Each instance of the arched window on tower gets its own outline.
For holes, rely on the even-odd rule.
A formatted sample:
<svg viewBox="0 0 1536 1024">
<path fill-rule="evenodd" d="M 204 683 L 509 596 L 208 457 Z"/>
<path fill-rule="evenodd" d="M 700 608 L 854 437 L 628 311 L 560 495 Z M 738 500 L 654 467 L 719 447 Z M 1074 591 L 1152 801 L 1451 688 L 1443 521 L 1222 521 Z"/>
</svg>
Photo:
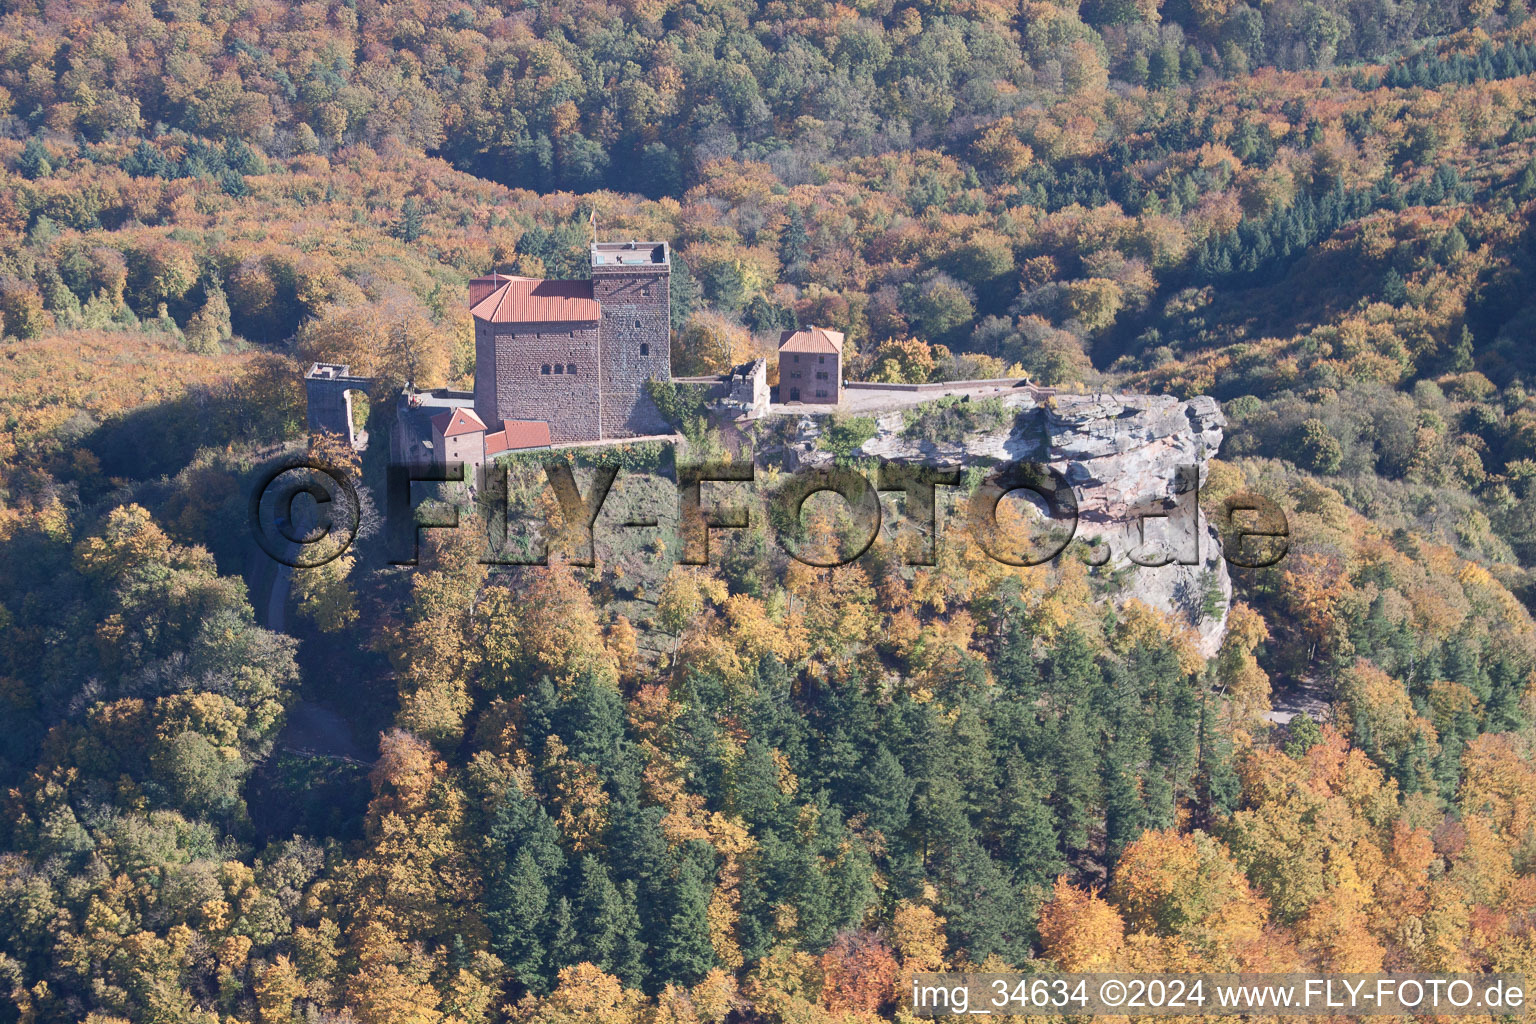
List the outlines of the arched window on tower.
<svg viewBox="0 0 1536 1024">
<path fill-rule="evenodd" d="M 640 356 L 648 356 L 650 348 L 648 343 L 640 343 Z"/>
<path fill-rule="evenodd" d="M 551 368 L 550 364 L 543 364 L 541 368 L 541 373 L 548 376 L 551 372 Z"/>
<path fill-rule="evenodd" d="M 571 375 L 575 375 L 577 371 L 576 364 L 572 363 L 567 365 L 566 372 Z"/>
<path fill-rule="evenodd" d="M 554 373 L 558 375 L 563 374 L 564 370 L 564 366 L 561 364 L 554 364 Z"/>
</svg>

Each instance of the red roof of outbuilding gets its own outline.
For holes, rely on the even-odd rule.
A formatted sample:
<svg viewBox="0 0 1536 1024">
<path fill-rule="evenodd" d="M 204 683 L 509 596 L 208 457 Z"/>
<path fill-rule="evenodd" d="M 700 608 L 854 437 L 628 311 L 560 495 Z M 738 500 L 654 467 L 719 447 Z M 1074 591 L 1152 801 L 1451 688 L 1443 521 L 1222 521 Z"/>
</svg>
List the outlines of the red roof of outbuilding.
<svg viewBox="0 0 1536 1024">
<path fill-rule="evenodd" d="M 473 432 L 484 432 L 487 428 L 483 421 L 470 409 L 460 407 L 434 416 L 431 421 L 434 427 L 440 431 L 445 438 Z"/>
<path fill-rule="evenodd" d="M 551 437 L 548 423 L 544 421 L 522 420 L 504 420 L 502 430 L 487 435 L 485 441 L 485 455 L 490 456 L 505 451 L 551 446 Z"/>
<path fill-rule="evenodd" d="M 508 277 L 505 282 L 472 306 L 472 314 L 479 320 L 498 323 L 598 322 L 601 315 L 601 306 L 592 296 L 592 282 L 536 279 L 524 277 Z"/>
<path fill-rule="evenodd" d="M 810 327 L 797 331 L 783 331 L 778 351 L 785 352 L 816 353 L 841 353 L 844 340 L 844 333 L 820 327 Z"/>
</svg>

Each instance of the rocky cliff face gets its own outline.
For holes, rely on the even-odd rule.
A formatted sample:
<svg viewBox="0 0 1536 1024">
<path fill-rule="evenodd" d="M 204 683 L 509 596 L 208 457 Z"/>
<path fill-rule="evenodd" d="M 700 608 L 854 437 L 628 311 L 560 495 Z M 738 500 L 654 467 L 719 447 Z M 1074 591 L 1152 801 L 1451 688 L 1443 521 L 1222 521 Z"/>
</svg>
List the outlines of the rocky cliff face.
<svg viewBox="0 0 1536 1024">
<path fill-rule="evenodd" d="M 1119 602 L 1133 597 L 1185 620 L 1198 632 L 1203 654 L 1214 655 L 1224 633 L 1232 589 L 1215 530 L 1199 513 L 1195 489 L 1206 480 L 1208 461 L 1220 447 L 1226 422 L 1215 399 L 1203 396 L 1185 402 L 1169 396 L 1051 394 L 1026 388 L 987 399 L 987 427 L 942 441 L 923 440 L 917 425 L 926 406 L 908 403 L 901 408 L 868 412 L 878 429 L 856 454 L 894 461 L 954 466 L 1011 461 L 1045 463 L 1061 474 L 1071 486 L 1078 505 L 1077 537 L 1093 545 L 1095 559 L 1108 555 L 1108 565 L 1123 582 L 1113 598 Z M 817 443 L 832 419 L 824 414 L 806 414 L 797 420 L 782 453 L 787 466 L 828 464 L 834 457 Z"/>
</svg>

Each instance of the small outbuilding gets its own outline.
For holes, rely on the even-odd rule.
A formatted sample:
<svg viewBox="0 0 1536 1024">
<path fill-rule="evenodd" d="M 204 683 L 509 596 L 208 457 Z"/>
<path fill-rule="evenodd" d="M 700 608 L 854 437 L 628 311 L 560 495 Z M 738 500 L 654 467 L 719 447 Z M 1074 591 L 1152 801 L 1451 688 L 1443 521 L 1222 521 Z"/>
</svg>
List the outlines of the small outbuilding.
<svg viewBox="0 0 1536 1024">
<path fill-rule="evenodd" d="M 778 350 L 779 368 L 778 401 L 782 403 L 796 403 L 838 405 L 841 399 L 844 333 L 813 326 L 794 331 L 787 331 L 782 334 Z"/>
</svg>

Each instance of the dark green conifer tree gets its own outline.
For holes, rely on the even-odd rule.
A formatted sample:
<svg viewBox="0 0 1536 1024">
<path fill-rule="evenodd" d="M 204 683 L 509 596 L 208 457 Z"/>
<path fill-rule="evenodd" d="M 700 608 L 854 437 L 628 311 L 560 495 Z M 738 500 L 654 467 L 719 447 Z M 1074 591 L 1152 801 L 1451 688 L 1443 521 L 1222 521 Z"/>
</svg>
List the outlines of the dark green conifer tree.
<svg viewBox="0 0 1536 1024">
<path fill-rule="evenodd" d="M 652 984 L 657 986 L 668 982 L 689 986 L 698 983 L 716 963 L 709 933 L 707 910 L 713 887 L 715 854 L 706 842 L 695 840 L 686 845 L 678 858 L 674 874 L 663 892 L 664 924 L 652 937 L 651 943 L 655 956 Z"/>
<path fill-rule="evenodd" d="M 638 911 L 637 887 L 633 881 L 625 881 L 619 887 L 620 900 L 617 906 L 618 912 L 615 918 L 613 964 L 612 972 L 627 987 L 635 988 L 643 985 L 648 975 L 648 950 L 643 940 L 641 922 Z"/>
<path fill-rule="evenodd" d="M 581 949 L 581 958 L 611 973 L 615 969 L 620 926 L 623 915 L 622 895 L 600 859 L 592 854 L 585 854 L 579 860 L 577 870 L 577 887 L 574 911 L 575 926 Z"/>
<path fill-rule="evenodd" d="M 1105 753 L 1102 770 L 1105 814 L 1105 855 L 1110 863 L 1116 862 L 1124 848 L 1136 839 L 1146 827 L 1146 810 L 1142 799 L 1136 752 L 1137 744 L 1128 738 L 1118 737 L 1111 741 Z"/>
<path fill-rule="evenodd" d="M 1075 706 L 1057 721 L 1051 751 L 1051 762 L 1055 788 L 1051 798 L 1057 821 L 1057 828 L 1063 851 L 1069 855 L 1085 851 L 1089 844 L 1090 810 L 1096 800 L 1098 789 L 1094 743 L 1086 725 L 1084 709 Z"/>
<path fill-rule="evenodd" d="M 806 265 L 809 259 L 809 238 L 804 222 L 804 217 L 799 207 L 795 205 L 790 205 L 785 226 L 780 235 L 779 258 L 784 270 L 785 280 L 794 283 L 802 283 L 806 272 Z"/>
<path fill-rule="evenodd" d="M 1405 281 L 1395 268 L 1389 267 L 1382 279 L 1381 293 L 1383 301 L 1399 307 L 1406 301 L 1408 296 Z"/>
<path fill-rule="evenodd" d="M 18 161 L 17 168 L 20 174 L 29 180 L 39 180 L 52 174 L 54 168 L 45 147 L 38 137 L 32 136 L 24 147 Z"/>
<path fill-rule="evenodd" d="M 555 827 L 537 801 L 513 789 L 504 796 L 492 814 L 488 831 L 486 922 L 491 934 L 492 948 L 512 972 L 515 984 L 537 993 L 548 992 L 554 973 L 550 955 L 555 936 L 553 919 L 565 873 L 565 858 Z"/>
<path fill-rule="evenodd" d="M 729 773 L 725 805 L 756 833 L 779 827 L 781 823 L 780 807 L 786 801 L 778 785 L 779 773 L 769 748 L 755 737 L 748 740 L 740 757 Z"/>
<path fill-rule="evenodd" d="M 1041 675 L 1033 651 L 1034 635 L 1029 626 L 1028 613 L 1017 597 L 1004 598 L 1002 635 L 992 662 L 993 674 L 998 683 L 1013 699 L 1030 704 L 1038 697 Z"/>
<path fill-rule="evenodd" d="M 940 890 L 947 934 L 972 962 L 979 962 L 996 953 L 1011 965 L 1019 965 L 1030 956 L 1030 944 L 1034 934 L 1036 901 L 1023 899 L 1009 877 L 975 840 L 969 837 L 945 854 L 939 872 Z"/>
<path fill-rule="evenodd" d="M 548 961 L 551 978 L 556 977 L 561 968 L 580 962 L 584 959 L 582 944 L 577 934 L 574 913 L 570 900 L 563 895 L 554 901 L 548 929 L 549 933 Z"/>
<path fill-rule="evenodd" d="M 569 687 L 564 699 L 555 707 L 552 717 L 553 727 L 567 747 L 570 756 L 595 768 L 606 784 L 612 785 L 623 772 L 631 766 L 631 745 L 626 737 L 623 700 L 612 688 L 588 675 L 582 677 Z"/>
<path fill-rule="evenodd" d="M 951 733 L 940 720 L 938 710 L 931 705 L 913 705 L 920 710 L 909 717 L 912 727 L 910 776 L 915 786 L 909 830 L 911 840 L 925 866 L 930 865 L 936 853 L 960 842 L 972 832 L 966 811 L 964 791 L 956 769 Z"/>
<path fill-rule="evenodd" d="M 1522 169 L 1515 183 L 1515 198 L 1524 201 L 1536 196 L 1536 158 L 1532 158 Z"/>
<path fill-rule="evenodd" d="M 906 775 L 901 763 L 884 744 L 877 743 L 873 751 L 860 760 L 856 786 L 857 796 L 849 810 L 866 814 L 870 824 L 889 840 L 899 836 L 907 828 L 910 818 L 910 807 L 915 785 Z"/>
<path fill-rule="evenodd" d="M 545 936 L 550 917 L 550 892 L 546 874 L 531 850 L 524 848 L 517 852 L 508 868 L 492 882 L 486 897 L 486 922 L 491 932 L 493 950 L 511 973 L 514 985 L 536 994 L 549 992 L 551 975 Z"/>
<path fill-rule="evenodd" d="M 695 310 L 699 301 L 698 285 L 685 260 L 674 252 L 671 256 L 671 268 L 669 289 L 671 326 L 674 331 L 681 329 Z"/>
<path fill-rule="evenodd" d="M 1000 849 L 1003 862 L 1012 866 L 1021 888 L 1043 890 L 1051 885 L 1055 878 L 1067 869 L 1066 863 L 1060 852 L 1055 820 L 1049 808 L 1040 796 L 1030 768 L 1020 756 L 1009 759 L 997 815 Z"/>
</svg>

